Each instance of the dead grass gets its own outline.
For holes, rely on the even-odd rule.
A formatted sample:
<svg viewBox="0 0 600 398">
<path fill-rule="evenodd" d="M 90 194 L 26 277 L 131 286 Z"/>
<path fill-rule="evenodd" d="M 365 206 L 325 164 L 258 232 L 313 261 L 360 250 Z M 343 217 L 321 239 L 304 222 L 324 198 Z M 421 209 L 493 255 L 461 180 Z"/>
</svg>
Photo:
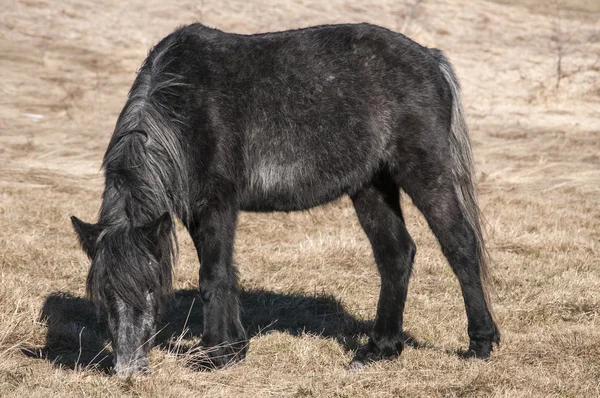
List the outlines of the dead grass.
<svg viewBox="0 0 600 398">
<path fill-rule="evenodd" d="M 0 67 L 3 71 L 0 102 L 0 396 L 298 396 L 600 396 L 600 254 L 600 35 L 597 2 L 584 0 L 569 2 L 463 0 L 354 2 L 341 0 L 292 2 L 182 1 L 168 6 L 159 1 L 77 1 L 11 0 L 3 6 L 0 28 Z M 201 337 L 201 304 L 193 298 L 199 268 L 189 239 L 182 231 L 181 256 L 174 279 L 177 292 L 167 324 L 151 354 L 152 374 L 127 382 L 106 376 L 103 370 L 110 361 L 101 327 L 83 293 L 88 264 L 67 222 L 71 213 L 91 221 L 99 208 L 102 179 L 98 167 L 133 76 L 149 47 L 179 24 L 194 20 L 236 32 L 258 32 L 325 23 L 368 21 L 403 31 L 423 44 L 444 49 L 456 65 L 463 84 L 478 170 L 481 203 L 487 220 L 492 257 L 495 306 L 503 333 L 503 344 L 489 363 L 461 360 L 456 353 L 467 345 L 466 320 L 458 285 L 421 216 L 404 197 L 408 227 L 419 247 L 406 310 L 407 348 L 398 361 L 377 364 L 355 373 L 345 370 L 355 347 L 363 341 L 374 313 L 380 285 L 369 246 L 347 199 L 306 213 L 260 215 L 244 213 L 240 220 L 236 256 L 244 291 L 245 323 L 252 337 L 246 361 L 218 372 L 195 372 L 189 365 L 193 355 L 185 352 Z M 560 82 L 557 86 L 557 42 L 561 42 Z"/>
</svg>

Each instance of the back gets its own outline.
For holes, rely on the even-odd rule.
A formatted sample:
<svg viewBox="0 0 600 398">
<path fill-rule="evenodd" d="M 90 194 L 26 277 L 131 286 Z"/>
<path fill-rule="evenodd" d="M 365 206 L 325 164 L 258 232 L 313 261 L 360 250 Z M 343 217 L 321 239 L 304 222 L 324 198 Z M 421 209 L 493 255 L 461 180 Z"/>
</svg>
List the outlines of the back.
<svg viewBox="0 0 600 398">
<path fill-rule="evenodd" d="M 412 115 L 418 107 L 431 107 L 441 103 L 440 88 L 433 84 L 439 74 L 438 64 L 429 50 L 400 34 L 369 24 L 321 26 L 291 31 L 252 35 L 229 34 L 195 24 L 181 29 L 172 35 L 175 42 L 171 55 L 176 59 L 170 67 L 183 77 L 192 98 L 181 113 L 191 120 L 196 135 L 193 139 L 218 147 L 220 142 L 236 146 L 240 156 L 223 160 L 229 164 L 236 163 L 232 172 L 242 191 L 242 208 L 249 210 L 297 210 L 316 206 L 358 189 L 362 183 L 370 180 L 394 149 L 402 134 L 403 116 L 408 112 Z M 309 190 L 311 195 L 301 195 Z"/>
</svg>

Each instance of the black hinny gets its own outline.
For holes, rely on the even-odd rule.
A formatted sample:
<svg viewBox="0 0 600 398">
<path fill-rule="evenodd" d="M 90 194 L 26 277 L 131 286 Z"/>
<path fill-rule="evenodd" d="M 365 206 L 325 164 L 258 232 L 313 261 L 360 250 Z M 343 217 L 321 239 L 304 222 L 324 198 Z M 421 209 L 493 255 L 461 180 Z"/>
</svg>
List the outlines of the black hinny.
<svg viewBox="0 0 600 398">
<path fill-rule="evenodd" d="M 216 367 L 243 358 L 247 349 L 246 335 L 240 320 L 239 289 L 232 254 L 238 211 L 301 211 L 349 194 L 372 247 L 381 278 L 381 291 L 374 328 L 368 344 L 358 350 L 351 366 L 398 356 L 402 349 L 403 310 L 416 247 L 405 226 L 398 196 L 402 188 L 425 216 L 460 283 L 467 311 L 470 346 L 467 355 L 486 358 L 500 338 L 486 290 L 487 260 L 475 192 L 470 144 L 461 105 L 459 84 L 452 67 L 439 50 L 426 48 L 397 33 L 369 24 L 323 26 L 273 33 L 246 35 L 225 33 L 196 23 L 176 30 L 153 48 L 139 71 L 104 157 L 105 186 L 98 224 L 88 224 L 72 218 L 82 245 L 92 261 L 87 284 L 90 297 L 107 313 L 117 373 L 125 377 L 147 366 L 147 357 L 163 302 L 170 292 L 172 267 L 177 251 L 173 218 L 178 217 L 187 228 L 195 244 L 200 262 L 200 290 L 204 305 L 204 331 L 202 342 Z"/>
</svg>

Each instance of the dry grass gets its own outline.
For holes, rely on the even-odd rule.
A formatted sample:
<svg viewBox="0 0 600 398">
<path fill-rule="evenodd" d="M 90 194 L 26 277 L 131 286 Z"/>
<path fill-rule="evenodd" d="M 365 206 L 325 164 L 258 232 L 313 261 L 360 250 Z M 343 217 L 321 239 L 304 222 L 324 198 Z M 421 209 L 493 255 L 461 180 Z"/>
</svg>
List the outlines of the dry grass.
<svg viewBox="0 0 600 398">
<path fill-rule="evenodd" d="M 193 0 L 170 5 L 154 0 L 84 2 L 80 1 L 9 0 L 2 8 L 0 28 L 0 271 L 0 395 L 5 396 L 340 396 L 598 396 L 600 392 L 600 254 L 600 9 L 596 0 L 559 1 L 473 0 L 351 2 L 342 0 L 291 2 Z M 82 298 L 88 263 L 79 249 L 67 218 L 71 213 L 92 221 L 99 206 L 103 179 L 98 172 L 103 152 L 135 72 L 150 45 L 183 22 L 195 20 L 237 33 L 267 31 L 324 23 L 368 21 L 400 30 L 426 45 L 442 48 L 450 55 L 463 82 L 478 171 L 481 200 L 488 224 L 490 249 L 494 260 L 495 306 L 503 333 L 503 344 L 489 363 L 461 360 L 455 353 L 467 345 L 466 322 L 458 285 L 421 216 L 405 198 L 408 227 L 419 247 L 407 304 L 406 327 L 413 340 L 400 359 L 350 373 L 345 368 L 374 315 L 379 283 L 368 243 L 347 200 L 304 213 L 263 215 L 245 214 L 240 219 L 236 257 L 244 290 L 245 322 L 252 336 L 247 360 L 227 369 L 207 374 L 189 368 L 190 355 L 181 354 L 199 338 L 201 307 L 191 290 L 197 285 L 197 262 L 189 239 L 182 233 L 182 254 L 176 270 L 176 296 L 167 327 L 161 335 L 162 346 L 151 351 L 152 375 L 127 382 L 106 376 L 102 371 L 109 357 L 101 331 L 88 302 Z"/>
</svg>

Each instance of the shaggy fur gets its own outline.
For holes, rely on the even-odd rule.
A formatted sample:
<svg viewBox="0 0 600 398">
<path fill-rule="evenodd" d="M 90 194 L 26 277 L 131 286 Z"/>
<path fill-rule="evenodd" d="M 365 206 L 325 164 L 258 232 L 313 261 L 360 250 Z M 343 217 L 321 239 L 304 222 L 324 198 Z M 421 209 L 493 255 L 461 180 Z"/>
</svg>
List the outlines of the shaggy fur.
<svg viewBox="0 0 600 398">
<path fill-rule="evenodd" d="M 170 214 L 182 220 L 193 239 L 201 263 L 200 290 L 204 305 L 204 331 L 202 342 L 216 367 L 244 357 L 247 348 L 246 335 L 241 324 L 237 272 L 231 261 L 238 211 L 283 211 L 304 210 L 349 194 L 370 242 L 381 277 L 381 292 L 374 328 L 369 343 L 358 350 L 351 366 L 361 366 L 371 361 L 395 357 L 402 351 L 402 315 L 416 247 L 405 227 L 399 200 L 399 189 L 405 190 L 427 219 L 460 283 L 466 305 L 471 343 L 468 355 L 487 358 L 499 336 L 484 289 L 486 270 L 485 253 L 472 174 L 471 151 L 460 100 L 459 84 L 450 64 L 438 50 L 427 49 L 400 34 L 369 24 L 321 26 L 291 31 L 253 35 L 228 34 L 196 23 L 176 30 L 151 50 L 133 85 L 104 158 L 106 184 L 98 224 L 88 224 L 72 219 L 82 244 L 92 260 L 88 282 L 89 295 L 107 312 L 118 374 L 128 375 L 146 366 L 146 357 L 163 300 L 170 288 L 176 241 Z"/>
</svg>

